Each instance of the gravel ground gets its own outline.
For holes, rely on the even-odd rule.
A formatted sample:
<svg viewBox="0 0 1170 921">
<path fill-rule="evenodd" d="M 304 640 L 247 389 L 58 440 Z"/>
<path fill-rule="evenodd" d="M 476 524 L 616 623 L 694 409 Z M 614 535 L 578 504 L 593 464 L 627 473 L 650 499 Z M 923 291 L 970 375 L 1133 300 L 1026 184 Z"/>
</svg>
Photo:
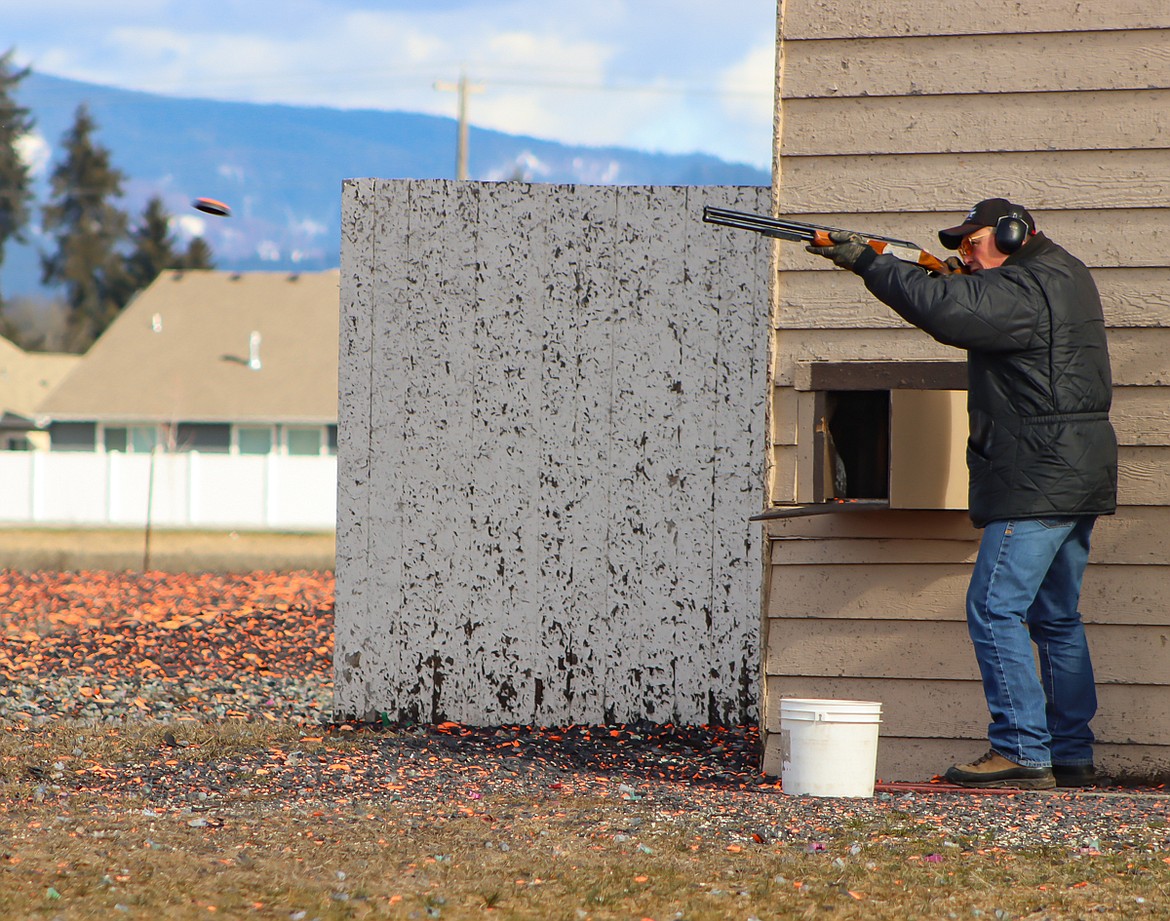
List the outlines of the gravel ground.
<svg viewBox="0 0 1170 921">
<path fill-rule="evenodd" d="M 0 656 L 0 729 L 31 731 L 65 719 L 98 731 L 133 720 L 162 720 L 173 727 L 158 755 L 142 762 L 102 765 L 89 771 L 30 762 L 28 768 L 47 788 L 128 797 L 150 809 L 174 805 L 212 811 L 229 797 L 256 796 L 291 804 L 313 802 L 398 803 L 421 821 L 492 794 L 538 802 L 570 796 L 595 796 L 652 809 L 655 823 L 697 822 L 703 836 L 737 842 L 798 841 L 813 849 L 865 829 L 884 828 L 891 835 L 919 834 L 955 847 L 1022 848 L 1053 846 L 1084 854 L 1133 849 L 1170 851 L 1170 796 L 1147 789 L 978 794 L 884 787 L 871 800 L 789 797 L 760 773 L 756 727 L 507 727 L 331 725 L 332 581 L 330 573 L 215 575 L 20 574 L 0 572 L 0 601 L 5 637 Z M 183 739 L 191 720 L 262 719 L 302 726 L 302 746 L 204 758 Z M 637 828 L 615 827 L 614 834 L 637 834 Z"/>
<path fill-rule="evenodd" d="M 4 643 L 0 653 L 0 720 L 19 721 L 34 726 L 62 718 L 114 722 L 130 718 L 175 719 L 269 718 L 317 724 L 330 719 L 332 682 L 333 575 L 309 571 L 292 573 L 256 572 L 245 575 L 81 572 L 75 573 L 0 573 L 0 609 L 3 613 Z"/>
</svg>

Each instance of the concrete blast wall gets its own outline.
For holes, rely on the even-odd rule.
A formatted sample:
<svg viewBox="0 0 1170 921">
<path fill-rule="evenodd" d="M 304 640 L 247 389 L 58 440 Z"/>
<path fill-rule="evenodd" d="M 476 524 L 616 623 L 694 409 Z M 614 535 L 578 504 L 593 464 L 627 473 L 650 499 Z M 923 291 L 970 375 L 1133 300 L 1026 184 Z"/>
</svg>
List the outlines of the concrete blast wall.
<svg viewBox="0 0 1170 921">
<path fill-rule="evenodd" d="M 343 188 L 335 714 L 468 723 L 737 722 L 756 718 L 762 534 L 747 518 L 762 507 L 768 334 L 768 242 L 700 222 L 704 203 L 767 212 L 769 189 L 601 187 L 355 180 Z"/>
</svg>

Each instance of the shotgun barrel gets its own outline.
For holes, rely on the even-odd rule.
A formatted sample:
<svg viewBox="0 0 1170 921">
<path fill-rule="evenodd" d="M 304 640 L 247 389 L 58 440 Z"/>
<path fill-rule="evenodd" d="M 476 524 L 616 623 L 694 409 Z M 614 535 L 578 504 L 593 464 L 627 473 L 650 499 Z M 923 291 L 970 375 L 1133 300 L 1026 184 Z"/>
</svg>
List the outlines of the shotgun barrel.
<svg viewBox="0 0 1170 921">
<path fill-rule="evenodd" d="M 709 206 L 705 206 L 703 212 L 703 222 L 756 232 L 766 236 L 793 242 L 801 242 L 817 246 L 833 246 L 830 234 L 836 232 L 854 232 L 823 225 L 780 219 L 762 215 Z M 871 247 L 880 253 L 888 253 L 898 258 L 921 266 L 929 270 L 949 274 L 956 271 L 931 254 L 923 250 L 913 242 L 890 237 L 859 233 Z"/>
<path fill-rule="evenodd" d="M 703 212 L 704 222 L 754 231 L 764 235 L 794 242 L 807 242 L 816 245 L 831 245 L 828 234 L 843 229 L 816 224 L 779 219 L 756 214 L 706 206 Z M 919 249 L 915 243 L 899 239 L 862 233 L 867 241 L 876 241 L 915 249 Z M 823 237 L 824 242 L 817 242 Z"/>
</svg>

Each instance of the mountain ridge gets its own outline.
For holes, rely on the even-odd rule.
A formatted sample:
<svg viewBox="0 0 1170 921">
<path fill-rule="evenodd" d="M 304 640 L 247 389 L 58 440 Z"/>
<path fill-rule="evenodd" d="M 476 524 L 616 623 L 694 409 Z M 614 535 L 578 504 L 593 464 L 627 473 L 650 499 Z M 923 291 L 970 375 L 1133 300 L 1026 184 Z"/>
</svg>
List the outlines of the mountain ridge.
<svg viewBox="0 0 1170 921">
<path fill-rule="evenodd" d="M 58 150 L 79 104 L 86 103 L 96 123 L 95 140 L 110 151 L 112 164 L 126 175 L 121 205 L 136 221 L 150 196 L 158 195 L 176 220 L 181 241 L 202 231 L 212 248 L 217 268 L 234 271 L 314 271 L 339 266 L 341 182 L 348 178 L 450 178 L 454 171 L 457 124 L 454 118 L 406 112 L 234 102 L 168 96 L 79 82 L 33 71 L 16 89 L 16 102 L 29 109 L 48 148 Z M 768 185 L 771 179 L 765 170 L 746 164 L 729 163 L 709 154 L 665 154 L 618 147 L 573 145 L 471 126 L 469 132 L 469 173 L 472 179 L 608 185 Z M 29 245 L 9 245 L 0 274 L 0 289 L 7 297 L 41 294 L 36 252 L 49 246 L 31 227 Z M 234 210 L 230 220 L 203 217 L 189 207 L 192 199 L 204 196 L 226 201 Z M 47 199 L 49 163 L 36 179 L 37 210 Z"/>
</svg>

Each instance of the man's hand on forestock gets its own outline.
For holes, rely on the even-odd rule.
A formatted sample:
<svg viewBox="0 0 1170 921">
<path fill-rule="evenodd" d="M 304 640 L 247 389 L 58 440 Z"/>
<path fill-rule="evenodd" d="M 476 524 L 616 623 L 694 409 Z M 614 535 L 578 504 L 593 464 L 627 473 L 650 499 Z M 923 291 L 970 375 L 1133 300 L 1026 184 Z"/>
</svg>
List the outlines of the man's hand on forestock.
<svg viewBox="0 0 1170 921">
<path fill-rule="evenodd" d="M 822 256 L 832 261 L 838 266 L 845 269 L 853 270 L 859 259 L 870 248 L 862 235 L 849 231 L 841 230 L 830 232 L 829 237 L 833 244 L 829 246 L 820 246 L 810 245 L 805 248 L 808 252 Z"/>
</svg>

